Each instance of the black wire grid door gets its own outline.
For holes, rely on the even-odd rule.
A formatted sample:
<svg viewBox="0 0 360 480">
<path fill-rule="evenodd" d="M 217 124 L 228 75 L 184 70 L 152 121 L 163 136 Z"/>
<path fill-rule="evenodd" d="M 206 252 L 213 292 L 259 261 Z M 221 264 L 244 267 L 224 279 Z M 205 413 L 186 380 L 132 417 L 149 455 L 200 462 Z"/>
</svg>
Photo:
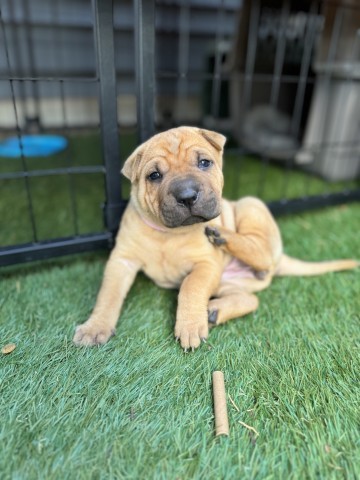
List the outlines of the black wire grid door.
<svg viewBox="0 0 360 480">
<path fill-rule="evenodd" d="M 18 21 L 11 2 L 0 1 L 0 33 L 3 57 L 3 71 L 8 73 L 0 76 L 0 84 L 7 84 L 10 110 L 21 152 L 16 168 L 0 169 L 0 189 L 15 181 L 24 201 L 23 220 L 29 224 L 32 240 L 25 242 L 12 241 L 11 230 L 0 250 L 0 266 L 111 247 L 125 204 L 119 177 L 120 166 L 118 118 L 117 105 L 119 74 L 116 68 L 116 52 L 129 46 L 122 44 L 115 48 L 117 31 L 114 27 L 114 5 L 112 0 L 92 0 L 90 25 L 95 47 L 95 76 L 91 71 L 78 75 L 39 75 L 33 58 L 31 23 L 26 20 L 27 0 L 20 0 L 26 16 Z M 139 0 L 135 0 L 133 6 L 134 58 L 137 129 L 138 141 L 144 141 L 158 131 L 184 122 L 180 114 L 169 122 L 159 122 L 161 95 L 169 90 L 175 91 L 175 105 L 181 109 L 195 83 L 204 82 L 210 85 L 208 100 L 208 120 L 196 119 L 195 124 L 221 130 L 222 104 L 225 83 L 232 83 L 239 108 L 232 117 L 233 124 L 254 125 L 258 112 L 249 117 L 243 112 L 250 109 L 252 100 L 258 93 L 258 86 L 266 85 L 271 115 L 282 99 L 281 88 L 283 84 L 293 85 L 293 103 L 289 129 L 298 138 L 304 113 L 306 87 L 316 82 L 309 72 L 315 43 L 319 9 L 331 2 L 308 1 L 308 10 L 310 21 L 306 27 L 304 46 L 298 59 L 298 72 L 285 69 L 288 41 L 284 25 L 301 25 L 302 17 L 294 16 L 290 7 L 294 2 L 279 0 L 280 27 L 273 43 L 273 58 L 268 70 L 258 70 L 258 62 L 263 66 L 261 39 L 261 33 L 268 32 L 274 17 L 270 2 L 223 0 L 214 1 L 211 8 L 200 1 L 180 0 L 172 5 L 164 1 Z M 29 159 L 24 153 L 24 133 L 33 131 L 42 132 L 41 115 L 40 88 L 57 88 L 60 105 L 62 131 L 66 136 L 75 130 L 68 118 L 69 97 L 66 92 L 69 83 L 85 90 L 89 87 L 96 89 L 103 163 L 99 164 L 75 163 L 71 157 L 71 149 L 67 150 L 65 162 L 50 168 L 30 168 Z M 358 81 L 356 69 L 359 61 L 360 42 L 359 25 L 350 43 L 349 69 L 341 72 L 326 67 L 335 63 L 342 30 L 348 11 L 340 1 L 332 13 L 333 17 L 322 64 L 320 91 L 330 95 L 334 78 L 342 77 L 344 90 L 342 101 L 348 102 Z M 61 177 L 64 181 L 71 227 L 69 235 L 61 234 L 56 238 L 39 233 L 38 212 L 35 203 L 37 188 L 35 180 L 49 181 Z M 268 204 L 275 214 L 301 211 L 308 209 L 360 200 L 360 190 L 351 182 L 344 182 L 344 189 L 335 193 L 327 190 L 317 195 L 304 195 L 289 199 L 286 194 L 287 177 L 298 166 L 289 156 L 283 166 L 283 197 Z M 101 185 L 101 196 L 105 199 L 100 227 L 83 233 L 81 226 L 83 214 L 78 199 L 78 179 L 85 176 L 97 176 L 97 185 Z M 204 39 L 204 25 L 196 22 L 196 18 L 203 15 L 204 7 L 207 13 L 215 13 L 216 28 L 212 30 L 215 46 L 210 69 L 196 69 L 196 48 L 190 47 L 193 35 L 198 45 Z M 329 119 L 333 114 L 324 106 L 321 138 L 315 142 L 310 133 L 300 150 L 303 159 L 333 147 L 326 139 L 326 132 L 330 130 Z M 256 152 L 263 165 L 259 179 L 260 187 L 266 179 L 266 170 L 271 158 L 267 149 Z M 224 68 L 224 46 L 230 37 L 238 36 L 238 50 L 233 49 Z M 227 31 L 227 25 L 240 3 L 242 7 L 237 33 Z M 252 132 L 244 130 L 239 134 L 241 145 L 251 151 Z M 359 134 L 348 144 L 341 142 L 341 147 L 359 149 Z M 175 67 L 168 61 L 173 56 L 165 50 L 173 48 L 171 41 L 176 43 Z M 23 40 L 13 34 L 12 26 L 21 25 Z M 25 54 L 26 60 L 26 73 L 16 64 Z M 176 17 L 176 32 L 170 31 L 171 13 Z M 163 22 L 162 41 L 158 40 L 159 31 L 158 20 Z M 58 16 L 55 8 L 58 2 L 53 0 L 54 18 Z M 2 222 L 0 237 L 8 226 Z M 355 94 L 354 101 L 359 103 L 359 96 Z M 352 7 L 358 16 L 359 8 Z M 155 23 L 155 12 L 160 15 Z M 31 97 L 32 103 L 27 103 L 27 97 Z M 192 7 L 198 15 L 192 15 Z"/>
<path fill-rule="evenodd" d="M 114 233 L 117 229 L 121 215 L 126 203 L 122 198 L 119 177 L 120 168 L 116 97 L 116 82 L 114 56 L 113 15 L 113 2 L 109 0 L 93 0 L 92 5 L 93 24 L 92 33 L 94 37 L 96 56 L 96 75 L 91 74 L 59 78 L 52 76 L 36 76 L 31 59 L 27 70 L 31 76 L 21 76 L 13 73 L 14 69 L 10 57 L 10 39 L 12 48 L 16 47 L 15 39 L 10 37 L 11 30 L 7 26 L 11 25 L 11 21 L 5 22 L 0 8 L 0 28 L 1 42 L 5 56 L 5 65 L 8 75 L 4 80 L 8 83 L 14 119 L 16 127 L 15 133 L 21 151 L 20 158 L 21 165 L 18 171 L 0 172 L 0 181 L 6 182 L 17 181 L 19 191 L 25 192 L 26 204 L 23 221 L 29 220 L 32 238 L 30 242 L 0 248 L 0 266 L 107 248 L 112 244 Z M 61 100 L 62 130 L 65 134 L 71 129 L 67 124 L 65 101 L 65 87 L 67 82 L 78 83 L 82 88 L 87 85 L 94 85 L 98 90 L 98 103 L 97 107 L 100 111 L 101 137 L 103 164 L 95 165 L 73 165 L 72 159 L 67 159 L 65 167 L 39 169 L 29 168 L 29 160 L 24 153 L 23 130 L 36 123 L 35 129 L 42 130 L 39 118 L 38 88 L 40 84 L 57 86 Z M 43 179 L 47 181 L 55 177 L 66 178 L 68 195 L 70 202 L 70 213 L 73 233 L 69 236 L 47 240 L 39 240 L 38 218 L 35 213 L 33 183 L 35 179 Z M 75 178 L 86 175 L 96 175 L 103 191 L 102 198 L 106 198 L 103 208 L 103 218 L 101 222 L 106 226 L 98 233 L 79 234 L 79 215 L 76 199 Z M 20 108 L 27 108 L 18 101 L 26 86 L 30 86 L 35 105 L 32 116 L 25 115 L 26 126 L 20 127 Z M 26 20 L 21 22 L 27 36 L 27 44 L 31 53 L 31 36 L 30 27 Z M 26 13 L 27 0 L 22 5 Z M 2 225 L 3 232 L 7 229 L 7 225 Z M 7 13 L 11 12 L 11 1 Z M 67 151 L 66 155 L 70 156 L 71 152 Z"/>
</svg>

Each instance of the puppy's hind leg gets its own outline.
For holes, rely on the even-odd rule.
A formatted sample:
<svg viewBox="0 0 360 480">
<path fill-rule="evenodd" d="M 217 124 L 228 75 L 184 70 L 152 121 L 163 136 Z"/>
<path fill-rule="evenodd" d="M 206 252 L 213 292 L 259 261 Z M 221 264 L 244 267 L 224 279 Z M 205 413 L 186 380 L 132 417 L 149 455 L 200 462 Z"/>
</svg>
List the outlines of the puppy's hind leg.
<svg viewBox="0 0 360 480">
<path fill-rule="evenodd" d="M 232 256 L 238 259 L 258 271 L 273 271 L 281 256 L 282 252 L 282 244 L 280 232 L 270 212 L 264 203 L 255 198 L 247 197 L 231 204 L 233 210 L 235 231 L 231 230 L 225 226 L 214 226 L 210 225 L 205 228 L 205 234 L 210 242 Z"/>
<path fill-rule="evenodd" d="M 210 300 L 208 307 L 208 319 L 209 327 L 211 327 L 222 324 L 232 319 L 244 316 L 254 311 L 258 308 L 259 303 L 258 299 L 254 294 L 234 288 L 226 288 L 221 292 L 220 296 Z"/>
</svg>

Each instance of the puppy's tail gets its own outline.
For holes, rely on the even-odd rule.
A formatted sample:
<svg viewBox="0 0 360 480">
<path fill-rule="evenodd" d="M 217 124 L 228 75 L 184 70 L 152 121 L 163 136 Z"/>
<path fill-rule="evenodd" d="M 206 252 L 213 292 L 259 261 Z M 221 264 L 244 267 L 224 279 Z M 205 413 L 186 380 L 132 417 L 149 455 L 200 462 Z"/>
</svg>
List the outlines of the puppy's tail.
<svg viewBox="0 0 360 480">
<path fill-rule="evenodd" d="M 307 262 L 287 256 L 288 255 L 283 254 L 280 261 L 276 274 L 278 276 L 309 276 L 318 275 L 326 273 L 352 269 L 356 268 L 360 266 L 360 262 L 352 259 L 338 260 L 318 262 Z"/>
</svg>

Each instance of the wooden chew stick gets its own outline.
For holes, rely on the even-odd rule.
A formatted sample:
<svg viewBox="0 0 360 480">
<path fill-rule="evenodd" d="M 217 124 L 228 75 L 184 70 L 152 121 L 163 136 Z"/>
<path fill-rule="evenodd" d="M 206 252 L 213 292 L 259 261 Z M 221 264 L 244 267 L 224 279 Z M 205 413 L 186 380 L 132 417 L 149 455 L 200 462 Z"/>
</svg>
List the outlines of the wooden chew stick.
<svg viewBox="0 0 360 480">
<path fill-rule="evenodd" d="M 226 398 L 225 391 L 224 374 L 220 371 L 213 371 L 213 392 L 214 400 L 215 420 L 215 424 L 216 436 L 223 435 L 229 435 L 229 427 L 228 420 Z"/>
</svg>

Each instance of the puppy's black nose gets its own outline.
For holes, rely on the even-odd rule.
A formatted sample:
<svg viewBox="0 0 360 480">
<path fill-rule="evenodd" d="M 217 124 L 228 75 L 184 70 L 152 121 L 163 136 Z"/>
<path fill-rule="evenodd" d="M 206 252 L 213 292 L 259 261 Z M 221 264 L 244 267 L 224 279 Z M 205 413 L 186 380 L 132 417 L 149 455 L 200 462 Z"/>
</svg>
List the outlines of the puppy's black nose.
<svg viewBox="0 0 360 480">
<path fill-rule="evenodd" d="M 198 198 L 199 193 L 193 189 L 191 188 L 186 188 L 180 192 L 175 197 L 178 203 L 185 206 L 190 207 L 195 204 Z"/>
<path fill-rule="evenodd" d="M 188 207 L 190 207 L 194 205 L 198 199 L 199 193 L 200 188 L 197 182 L 192 179 L 184 179 L 186 180 L 179 181 L 172 185 L 171 192 L 178 204 Z"/>
</svg>

